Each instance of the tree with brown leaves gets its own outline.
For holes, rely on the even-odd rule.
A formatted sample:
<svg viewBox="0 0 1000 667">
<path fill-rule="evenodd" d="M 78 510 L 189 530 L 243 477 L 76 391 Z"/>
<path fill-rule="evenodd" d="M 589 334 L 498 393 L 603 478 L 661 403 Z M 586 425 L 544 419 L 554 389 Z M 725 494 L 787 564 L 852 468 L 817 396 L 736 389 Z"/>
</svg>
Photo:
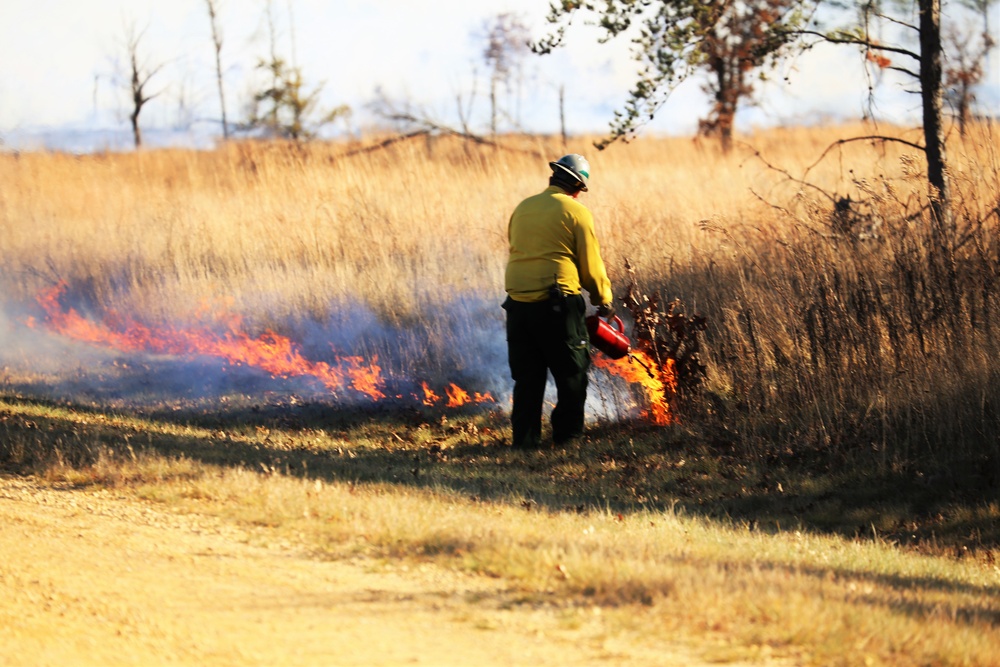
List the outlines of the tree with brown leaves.
<svg viewBox="0 0 1000 667">
<path fill-rule="evenodd" d="M 580 11 L 594 18 L 605 33 L 602 42 L 627 33 L 638 23 L 638 33 L 632 38 L 635 58 L 642 66 L 623 111 L 616 111 L 609 137 L 597 145 L 600 149 L 620 138 L 628 138 L 653 117 L 676 86 L 697 70 L 704 69 L 710 76 L 704 88 L 713 96 L 712 108 L 701 124 L 701 132 L 719 136 L 725 149 L 730 145 L 734 118 L 740 104 L 753 94 L 753 72 L 774 63 L 792 37 L 789 30 L 803 20 L 803 11 L 816 3 L 811 0 L 747 0 L 737 3 L 726 0 L 666 0 L 638 2 L 631 0 L 606 0 L 585 2 L 563 0 L 551 5 L 548 21 L 555 26 L 555 32 L 531 46 L 536 53 L 546 54 L 561 45 L 568 25 Z"/>
</svg>

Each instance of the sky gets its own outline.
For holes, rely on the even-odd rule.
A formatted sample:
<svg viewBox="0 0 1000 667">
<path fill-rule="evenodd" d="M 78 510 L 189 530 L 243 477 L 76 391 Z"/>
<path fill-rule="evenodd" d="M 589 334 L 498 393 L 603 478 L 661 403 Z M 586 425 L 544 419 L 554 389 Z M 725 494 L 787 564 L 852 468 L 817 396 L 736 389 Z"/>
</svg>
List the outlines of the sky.
<svg viewBox="0 0 1000 667">
<path fill-rule="evenodd" d="M 156 129 L 185 128 L 194 133 L 218 133 L 219 110 L 210 27 L 205 0 L 0 0 L 0 138 L 6 147 L 33 147 L 31 142 L 58 142 L 73 133 L 113 130 L 128 139 L 128 102 L 122 82 L 127 25 L 142 31 L 139 51 L 149 64 L 162 66 L 148 86 L 157 96 L 143 108 L 141 122 L 148 137 Z M 488 129 L 489 108 L 483 54 L 486 22 L 502 13 L 514 13 L 536 39 L 546 35 L 547 0 L 271 0 L 279 52 L 300 67 L 308 87 L 320 89 L 320 107 L 351 106 L 352 115 L 327 131 L 360 134 L 382 123 L 372 106 L 379 94 L 440 123 L 458 126 L 458 97 L 470 105 L 473 132 Z M 623 38 L 599 45 L 600 31 L 577 20 L 570 28 L 565 46 L 549 56 L 526 56 L 516 90 L 502 96 L 501 104 L 523 129 L 535 132 L 559 132 L 559 88 L 564 88 L 567 129 L 574 134 L 606 132 L 615 110 L 622 108 L 638 69 Z M 759 104 L 738 114 L 740 128 L 858 119 L 867 110 L 869 81 L 856 49 L 825 45 L 784 63 L 758 91 Z M 264 0 L 218 0 L 227 109 L 230 120 L 245 119 L 258 61 L 270 52 Z M 697 79 L 679 85 L 645 132 L 691 135 L 709 106 Z M 919 122 L 918 101 L 901 82 L 888 78 L 876 87 L 876 113 L 882 120 L 905 123 Z M 1000 51 L 996 49 L 979 99 L 988 108 L 1000 108 Z M 993 27 L 1000 20 L 994 6 Z"/>
</svg>

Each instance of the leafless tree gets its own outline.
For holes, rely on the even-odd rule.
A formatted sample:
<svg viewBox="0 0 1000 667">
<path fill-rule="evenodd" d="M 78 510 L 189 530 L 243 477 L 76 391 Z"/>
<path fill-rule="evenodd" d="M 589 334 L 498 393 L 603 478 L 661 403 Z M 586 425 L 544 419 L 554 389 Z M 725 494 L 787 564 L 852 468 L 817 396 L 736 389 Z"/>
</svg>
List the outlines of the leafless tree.
<svg viewBox="0 0 1000 667">
<path fill-rule="evenodd" d="M 972 113 L 972 106 L 976 99 L 975 89 L 982 81 L 985 74 L 985 67 L 989 54 L 996 45 L 996 41 L 991 33 L 988 20 L 988 9 L 995 0 L 961 0 L 960 4 L 977 14 L 982 21 L 981 28 L 969 22 L 963 24 L 953 23 L 944 33 L 945 62 L 944 73 L 945 98 L 954 108 L 958 120 L 961 136 L 965 135 L 967 125 Z"/>
<path fill-rule="evenodd" d="M 221 62 L 221 53 L 223 42 L 222 34 L 219 27 L 217 15 L 219 4 L 219 0 L 205 0 L 209 15 L 211 25 L 212 37 L 214 48 L 216 72 L 216 78 L 221 110 L 221 119 L 223 135 L 224 139 L 228 139 L 228 125 L 223 80 L 223 72 Z"/>
<path fill-rule="evenodd" d="M 456 108 L 461 127 L 462 132 L 466 134 L 471 134 L 470 124 L 470 120 L 477 95 L 477 72 L 474 64 L 471 78 L 472 84 L 471 89 L 467 95 L 460 90 L 456 95 Z"/>
<path fill-rule="evenodd" d="M 190 84 L 188 78 L 182 78 L 179 83 L 172 87 L 172 99 L 176 104 L 176 118 L 173 125 L 176 129 L 183 130 L 189 130 L 195 121 L 195 110 L 198 105 L 196 96 L 192 94 Z"/>
<path fill-rule="evenodd" d="M 125 45 L 127 53 L 129 71 L 127 77 L 128 81 L 127 86 L 131 99 L 130 121 L 133 133 L 135 148 L 141 147 L 142 139 L 139 118 L 142 110 L 147 103 L 160 93 L 149 93 L 147 87 L 150 81 L 163 67 L 163 63 L 153 64 L 140 56 L 140 44 L 145 33 L 145 29 L 137 30 L 134 23 L 128 23 L 125 28 Z"/>
<path fill-rule="evenodd" d="M 565 116 L 565 86 L 560 84 L 558 91 L 558 99 L 560 126 L 560 131 L 563 149 L 565 149 L 567 145 L 567 134 Z"/>
<path fill-rule="evenodd" d="M 510 92 L 515 74 L 519 74 L 522 61 L 529 51 L 529 31 L 520 18 L 511 13 L 500 13 L 486 24 L 487 43 L 483 56 L 490 73 L 490 84 L 489 89 L 491 113 L 490 118 L 491 135 L 495 136 L 497 131 L 499 108 L 497 100 L 497 88 L 502 85 Z"/>
</svg>

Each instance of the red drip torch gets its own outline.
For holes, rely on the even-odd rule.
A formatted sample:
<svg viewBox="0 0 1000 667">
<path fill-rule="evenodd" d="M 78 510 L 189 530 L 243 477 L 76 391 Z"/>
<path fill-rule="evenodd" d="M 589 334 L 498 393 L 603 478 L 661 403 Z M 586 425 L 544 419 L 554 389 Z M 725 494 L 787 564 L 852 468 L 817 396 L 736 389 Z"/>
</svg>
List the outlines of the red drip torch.
<svg viewBox="0 0 1000 667">
<path fill-rule="evenodd" d="M 606 355 L 612 359 L 618 359 L 627 356 L 631 362 L 636 362 L 646 370 L 650 377 L 654 377 L 652 369 L 634 356 L 630 354 L 630 340 L 624 333 L 624 326 L 622 320 L 616 315 L 611 321 L 613 325 L 594 314 L 585 318 L 591 344 Z"/>
<path fill-rule="evenodd" d="M 620 359 L 628 354 L 630 347 L 630 340 L 625 336 L 623 323 L 619 316 L 614 316 L 612 321 L 615 327 L 595 314 L 585 318 L 591 344 L 612 359 Z"/>
</svg>

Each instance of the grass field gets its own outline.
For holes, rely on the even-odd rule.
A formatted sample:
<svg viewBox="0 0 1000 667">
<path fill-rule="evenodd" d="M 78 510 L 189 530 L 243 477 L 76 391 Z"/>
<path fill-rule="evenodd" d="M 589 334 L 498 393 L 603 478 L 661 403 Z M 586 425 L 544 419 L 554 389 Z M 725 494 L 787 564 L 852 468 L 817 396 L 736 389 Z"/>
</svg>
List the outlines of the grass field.
<svg viewBox="0 0 1000 667">
<path fill-rule="evenodd" d="M 5 288 L 0 327 L 0 464 L 59 483 L 114 486 L 154 500 L 263 527 L 333 558 L 358 551 L 386 558 L 426 559 L 510 578 L 532 599 L 629 611 L 622 618 L 705 645 L 720 660 L 777 654 L 808 664 L 994 664 L 998 646 L 1000 509 L 998 227 L 1000 223 L 1000 138 L 992 127 L 978 127 L 949 145 L 957 229 L 943 240 L 932 231 L 920 156 L 896 143 L 836 140 L 873 133 L 915 138 L 914 130 L 859 126 L 759 132 L 723 156 L 714 145 L 683 138 L 647 138 L 598 153 L 583 139 L 568 149 L 586 153 L 595 171 L 585 203 L 592 209 L 617 298 L 636 297 L 619 307 L 644 322 L 673 311 L 705 318 L 698 357 L 705 374 L 682 366 L 677 391 L 653 395 L 595 368 L 588 440 L 578 448 L 520 455 L 507 449 L 509 393 L 501 313 L 506 220 L 514 204 L 545 186 L 547 160 L 566 151 L 543 138 L 508 139 L 501 150 L 432 137 L 364 153 L 359 146 L 232 144 L 211 152 L 154 151 L 117 155 L 0 154 L 0 280 Z M 660 361 L 678 332 L 661 327 L 633 335 L 661 343 L 645 350 Z M 641 415 L 664 398 L 675 421 L 663 427 Z M 268 365 L 259 355 L 274 351 L 299 370 Z"/>
</svg>

